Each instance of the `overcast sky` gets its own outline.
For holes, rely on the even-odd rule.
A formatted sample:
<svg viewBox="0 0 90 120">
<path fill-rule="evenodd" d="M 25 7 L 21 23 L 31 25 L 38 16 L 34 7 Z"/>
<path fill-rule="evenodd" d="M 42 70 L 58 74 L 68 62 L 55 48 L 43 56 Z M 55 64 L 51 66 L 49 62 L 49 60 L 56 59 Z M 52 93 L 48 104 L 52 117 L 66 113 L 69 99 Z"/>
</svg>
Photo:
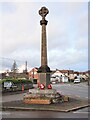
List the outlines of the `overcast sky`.
<svg viewBox="0 0 90 120">
<path fill-rule="evenodd" d="M 52 69 L 69 69 L 77 71 L 84 71 L 88 70 L 88 3 L 86 2 L 44 2 L 46 3 L 38 2 L 0 2 L 0 32 L 0 43 L 1 47 L 0 54 L 0 63 L 2 62 L 2 69 L 0 64 L 0 71 L 1 70 L 11 69 L 12 63 L 13 65 L 13 60 L 16 60 L 18 67 L 22 67 L 26 60 L 28 63 L 28 68 L 36 67 L 40 67 L 41 53 L 40 51 L 41 47 L 41 28 L 40 23 L 41 17 L 38 13 L 38 12 L 42 6 L 48 7 L 49 13 L 46 17 L 46 20 L 48 20 L 48 23 L 46 27 L 47 31 L 48 57 L 48 66 Z"/>
</svg>

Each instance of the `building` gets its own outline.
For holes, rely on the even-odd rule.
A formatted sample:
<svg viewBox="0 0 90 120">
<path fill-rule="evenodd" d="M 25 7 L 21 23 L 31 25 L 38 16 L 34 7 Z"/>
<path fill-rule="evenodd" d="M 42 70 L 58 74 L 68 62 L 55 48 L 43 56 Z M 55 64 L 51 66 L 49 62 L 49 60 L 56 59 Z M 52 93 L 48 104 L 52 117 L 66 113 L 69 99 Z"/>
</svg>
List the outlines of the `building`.
<svg viewBox="0 0 90 120">
<path fill-rule="evenodd" d="M 28 79 L 28 71 L 27 73 L 21 72 L 23 73 L 19 73 L 7 72 L 9 73 L 5 72 L 0 74 L 1 79 L 9 78 L 22 79 Z"/>
<path fill-rule="evenodd" d="M 63 73 L 66 73 L 64 70 L 62 74 L 61 70 L 56 70 L 55 72 L 51 74 L 51 79 L 50 80 L 51 82 L 55 81 L 60 82 L 68 82 L 68 76 L 65 74 Z"/>
<path fill-rule="evenodd" d="M 39 82 L 38 79 L 39 81 L 38 75 L 38 71 L 37 73 L 38 69 L 39 68 L 34 67 L 36 68 L 34 68 L 30 70 L 28 76 L 29 74 L 29 78 L 30 80 L 37 79 L 37 82 Z"/>
</svg>

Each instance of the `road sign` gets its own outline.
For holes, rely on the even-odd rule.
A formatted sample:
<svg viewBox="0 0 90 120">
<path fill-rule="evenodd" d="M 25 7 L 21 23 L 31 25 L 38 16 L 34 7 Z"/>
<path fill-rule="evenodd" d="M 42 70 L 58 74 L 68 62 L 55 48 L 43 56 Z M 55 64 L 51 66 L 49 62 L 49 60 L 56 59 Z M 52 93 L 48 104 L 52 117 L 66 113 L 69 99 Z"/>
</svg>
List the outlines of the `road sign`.
<svg viewBox="0 0 90 120">
<path fill-rule="evenodd" d="M 12 82 L 11 81 L 9 82 L 4 82 L 4 87 L 9 88 L 12 86 Z"/>
</svg>

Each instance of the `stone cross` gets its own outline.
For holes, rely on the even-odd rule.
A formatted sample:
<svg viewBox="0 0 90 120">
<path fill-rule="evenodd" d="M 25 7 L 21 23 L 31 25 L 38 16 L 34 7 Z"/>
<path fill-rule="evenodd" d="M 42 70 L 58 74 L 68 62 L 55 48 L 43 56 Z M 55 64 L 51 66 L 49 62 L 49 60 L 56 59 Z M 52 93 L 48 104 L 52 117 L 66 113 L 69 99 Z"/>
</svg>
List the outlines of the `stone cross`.
<svg viewBox="0 0 90 120">
<path fill-rule="evenodd" d="M 42 7 L 39 11 L 39 13 L 42 17 L 43 21 L 44 20 L 46 16 L 49 12 L 47 8 L 46 7 Z"/>
<path fill-rule="evenodd" d="M 42 17 L 42 21 L 41 19 L 40 24 L 42 26 L 41 37 L 41 68 L 40 66 L 39 71 L 44 72 L 50 72 L 50 69 L 47 64 L 47 45 L 46 32 L 46 26 L 48 22 L 49 21 L 45 20 L 46 15 L 49 13 L 48 9 L 46 7 L 42 7 L 39 11 L 39 15 L 43 16 Z"/>
<path fill-rule="evenodd" d="M 39 11 L 39 15 L 41 15 L 42 19 L 40 22 L 41 27 L 42 25 L 41 38 L 41 65 L 39 69 L 38 68 L 39 78 L 40 83 L 42 83 L 46 86 L 48 86 L 49 83 L 50 85 L 50 71 L 51 73 L 49 66 L 48 68 L 47 57 L 47 46 L 46 31 L 46 26 L 48 22 L 49 21 L 45 20 L 46 15 L 49 13 L 48 9 L 46 7 L 42 7 Z"/>
</svg>

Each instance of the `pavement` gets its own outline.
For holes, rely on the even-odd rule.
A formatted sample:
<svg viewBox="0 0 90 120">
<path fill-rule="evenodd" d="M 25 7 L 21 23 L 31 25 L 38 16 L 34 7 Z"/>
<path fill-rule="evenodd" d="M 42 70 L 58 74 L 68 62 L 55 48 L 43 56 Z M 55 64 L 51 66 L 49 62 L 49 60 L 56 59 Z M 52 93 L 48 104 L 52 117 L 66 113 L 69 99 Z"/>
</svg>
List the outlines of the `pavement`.
<svg viewBox="0 0 90 120">
<path fill-rule="evenodd" d="M 23 103 L 23 100 L 21 100 L 6 102 L 2 103 L 2 110 L 17 110 L 28 111 L 26 110 L 30 111 L 28 110 L 33 111 L 52 111 L 67 112 L 74 111 L 82 108 L 89 107 L 90 105 L 88 102 L 88 100 L 83 100 L 76 98 L 71 98 L 70 97 L 69 102 L 65 102 L 54 104 L 47 105 L 43 105 L 39 104 L 41 105 L 37 104 L 27 104 Z"/>
<path fill-rule="evenodd" d="M 23 90 L 25 91 L 15 91 L 9 92 L 1 93 L 2 96 L 13 95 L 17 94 L 26 93 L 29 91 L 27 90 Z"/>
</svg>

